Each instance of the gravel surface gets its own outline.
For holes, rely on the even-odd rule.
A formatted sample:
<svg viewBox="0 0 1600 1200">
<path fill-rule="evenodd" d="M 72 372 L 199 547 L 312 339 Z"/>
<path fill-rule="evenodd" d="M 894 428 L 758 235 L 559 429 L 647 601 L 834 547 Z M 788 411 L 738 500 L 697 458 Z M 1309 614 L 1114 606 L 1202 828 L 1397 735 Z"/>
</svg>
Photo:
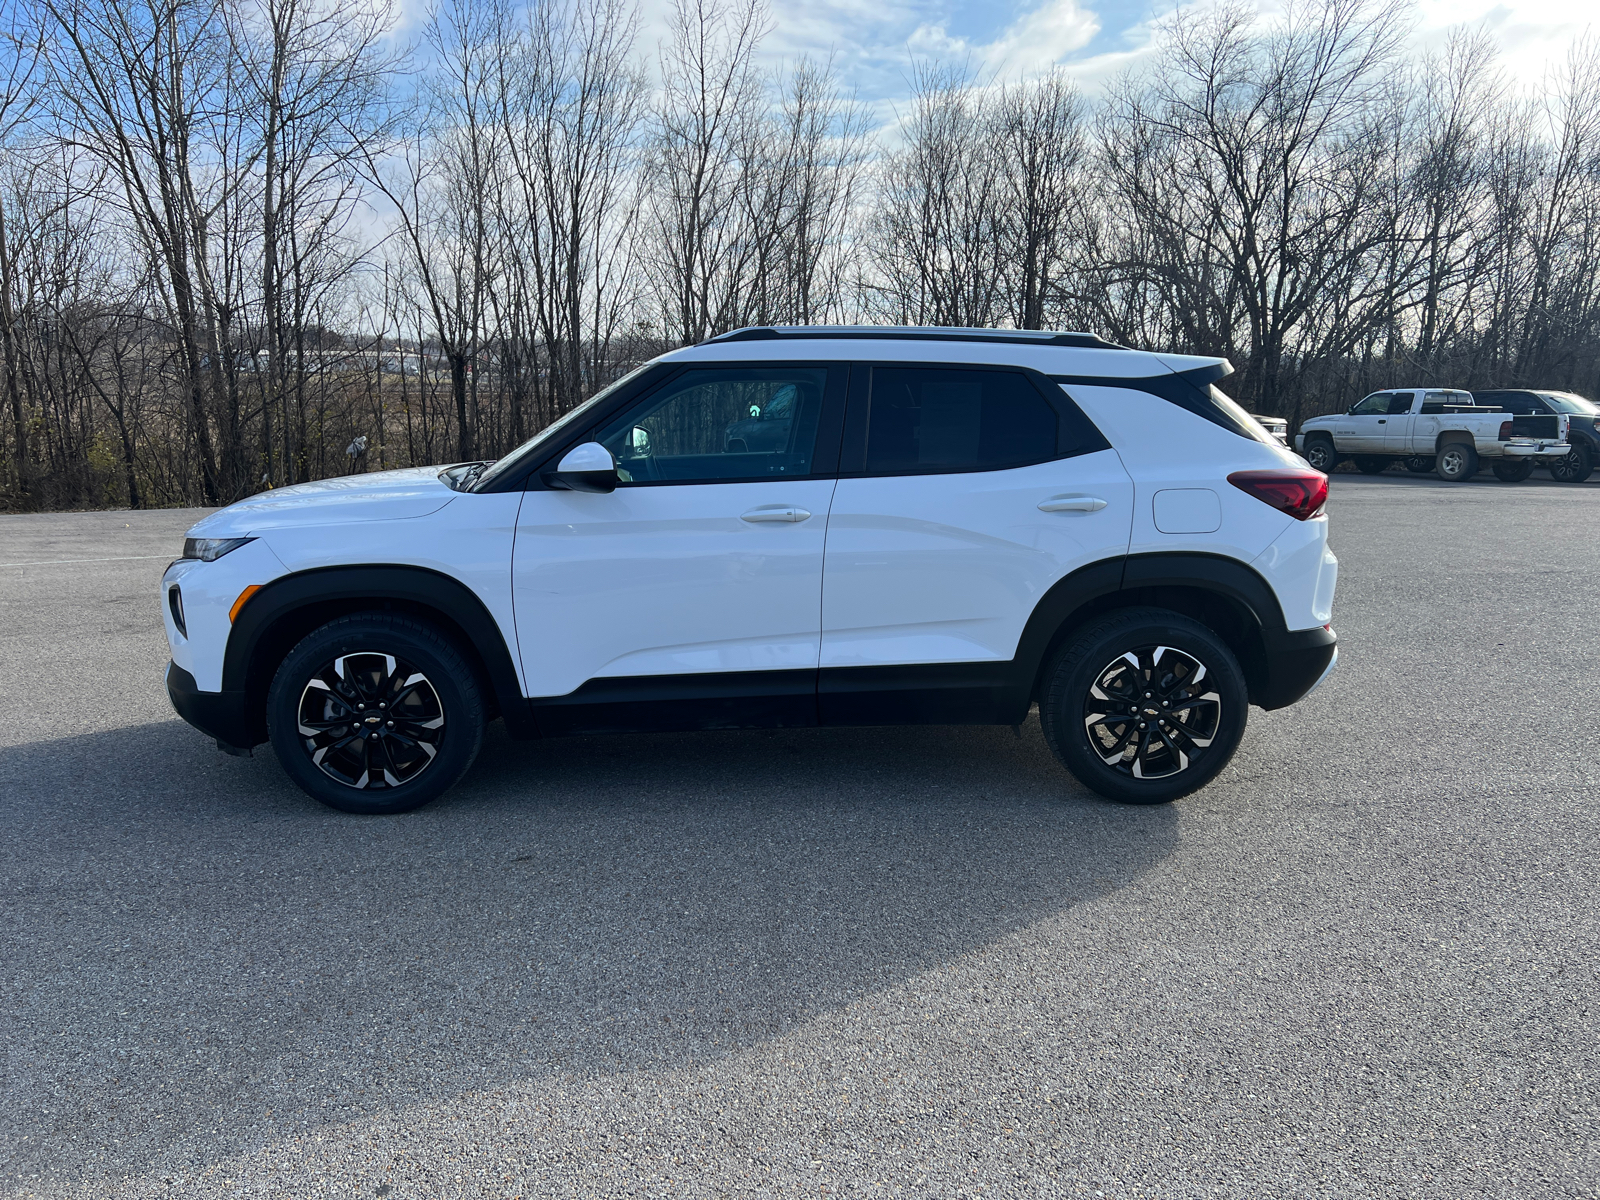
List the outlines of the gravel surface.
<svg viewBox="0 0 1600 1200">
<path fill-rule="evenodd" d="M 226 758 L 169 711 L 155 583 L 195 512 L 0 517 L 0 799 L 6 830 L 0 915 L 0 1195 L 17 1196 L 541 1197 L 718 1195 L 1531 1197 L 1600 1195 L 1600 1017 L 1596 1011 L 1600 740 L 1593 718 L 1600 667 L 1598 485 L 1448 485 L 1390 475 L 1336 478 L 1332 503 L 1342 664 L 1301 706 L 1252 718 L 1237 759 L 1205 792 L 1159 809 L 1118 808 L 1083 792 L 1049 757 L 1038 727 L 724 733 L 512 743 L 496 727 L 464 785 L 419 814 L 359 819 L 321 808 L 291 786 L 270 755 Z"/>
</svg>

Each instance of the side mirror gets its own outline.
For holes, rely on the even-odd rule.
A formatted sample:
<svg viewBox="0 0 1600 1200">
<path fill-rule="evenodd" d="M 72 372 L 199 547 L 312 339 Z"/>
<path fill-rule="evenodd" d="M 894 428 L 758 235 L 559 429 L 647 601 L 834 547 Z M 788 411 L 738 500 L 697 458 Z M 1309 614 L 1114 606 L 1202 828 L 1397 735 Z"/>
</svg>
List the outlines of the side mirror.
<svg viewBox="0 0 1600 1200">
<path fill-rule="evenodd" d="M 590 493 L 609 493 L 614 491 L 620 482 L 615 461 L 609 451 L 598 442 L 588 442 L 575 447 L 562 458 L 554 472 L 547 472 L 542 475 L 543 483 L 554 489 Z"/>
</svg>

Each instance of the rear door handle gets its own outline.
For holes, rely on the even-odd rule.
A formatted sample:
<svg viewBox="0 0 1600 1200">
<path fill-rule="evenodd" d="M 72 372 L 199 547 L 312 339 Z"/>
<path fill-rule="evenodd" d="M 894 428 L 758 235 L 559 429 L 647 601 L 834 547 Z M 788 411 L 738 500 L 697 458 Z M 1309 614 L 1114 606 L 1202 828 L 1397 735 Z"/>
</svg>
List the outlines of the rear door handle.
<svg viewBox="0 0 1600 1200">
<path fill-rule="evenodd" d="M 1107 508 L 1107 501 L 1096 497 L 1081 495 L 1067 495 L 1051 498 L 1038 504 L 1038 509 L 1043 512 L 1095 512 Z"/>
<path fill-rule="evenodd" d="M 740 519 L 752 523 L 798 523 L 807 520 L 812 515 L 809 511 L 793 505 L 764 505 L 743 513 Z"/>
</svg>

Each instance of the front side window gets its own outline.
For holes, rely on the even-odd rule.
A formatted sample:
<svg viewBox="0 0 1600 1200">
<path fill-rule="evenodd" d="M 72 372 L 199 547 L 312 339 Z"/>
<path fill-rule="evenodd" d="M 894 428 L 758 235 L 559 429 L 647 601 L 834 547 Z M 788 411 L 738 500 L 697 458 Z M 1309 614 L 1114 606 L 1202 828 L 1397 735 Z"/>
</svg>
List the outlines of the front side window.
<svg viewBox="0 0 1600 1200">
<path fill-rule="evenodd" d="M 1024 375 L 1016 372 L 976 369 L 879 367 L 872 370 L 868 406 L 866 470 L 869 474 L 934 473 L 1005 469 L 1058 458 L 1059 420 L 1057 411 Z"/>
<path fill-rule="evenodd" d="M 1376 393 L 1364 399 L 1350 410 L 1350 415 L 1385 415 L 1389 412 L 1388 405 L 1391 393 Z"/>
<path fill-rule="evenodd" d="M 786 368 L 692 368 L 603 426 L 595 437 L 616 459 L 622 484 L 731 482 L 811 475 L 828 369 L 824 367 Z"/>
<path fill-rule="evenodd" d="M 1411 410 L 1414 397 L 1413 392 L 1398 392 L 1391 395 L 1387 410 L 1389 415 L 1408 414 Z"/>
</svg>

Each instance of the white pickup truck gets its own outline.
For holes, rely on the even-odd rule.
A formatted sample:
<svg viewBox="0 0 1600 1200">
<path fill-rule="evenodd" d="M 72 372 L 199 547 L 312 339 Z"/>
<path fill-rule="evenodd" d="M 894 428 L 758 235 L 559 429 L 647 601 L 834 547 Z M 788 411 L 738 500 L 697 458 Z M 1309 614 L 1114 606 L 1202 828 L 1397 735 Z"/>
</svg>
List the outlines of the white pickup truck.
<svg viewBox="0 0 1600 1200">
<path fill-rule="evenodd" d="M 1536 422 L 1496 408 L 1476 406 L 1471 392 L 1419 387 L 1380 392 L 1367 396 L 1344 414 L 1322 416 L 1306 421 L 1295 439 L 1295 447 L 1315 469 L 1329 473 L 1343 458 L 1350 458 L 1362 473 L 1377 474 L 1398 459 L 1416 473 L 1435 472 L 1441 479 L 1452 482 L 1469 480 L 1479 469 L 1480 459 L 1490 459 L 1495 476 L 1510 483 L 1526 479 L 1536 464 L 1550 465 L 1568 455 L 1565 420 L 1545 417 Z"/>
</svg>

